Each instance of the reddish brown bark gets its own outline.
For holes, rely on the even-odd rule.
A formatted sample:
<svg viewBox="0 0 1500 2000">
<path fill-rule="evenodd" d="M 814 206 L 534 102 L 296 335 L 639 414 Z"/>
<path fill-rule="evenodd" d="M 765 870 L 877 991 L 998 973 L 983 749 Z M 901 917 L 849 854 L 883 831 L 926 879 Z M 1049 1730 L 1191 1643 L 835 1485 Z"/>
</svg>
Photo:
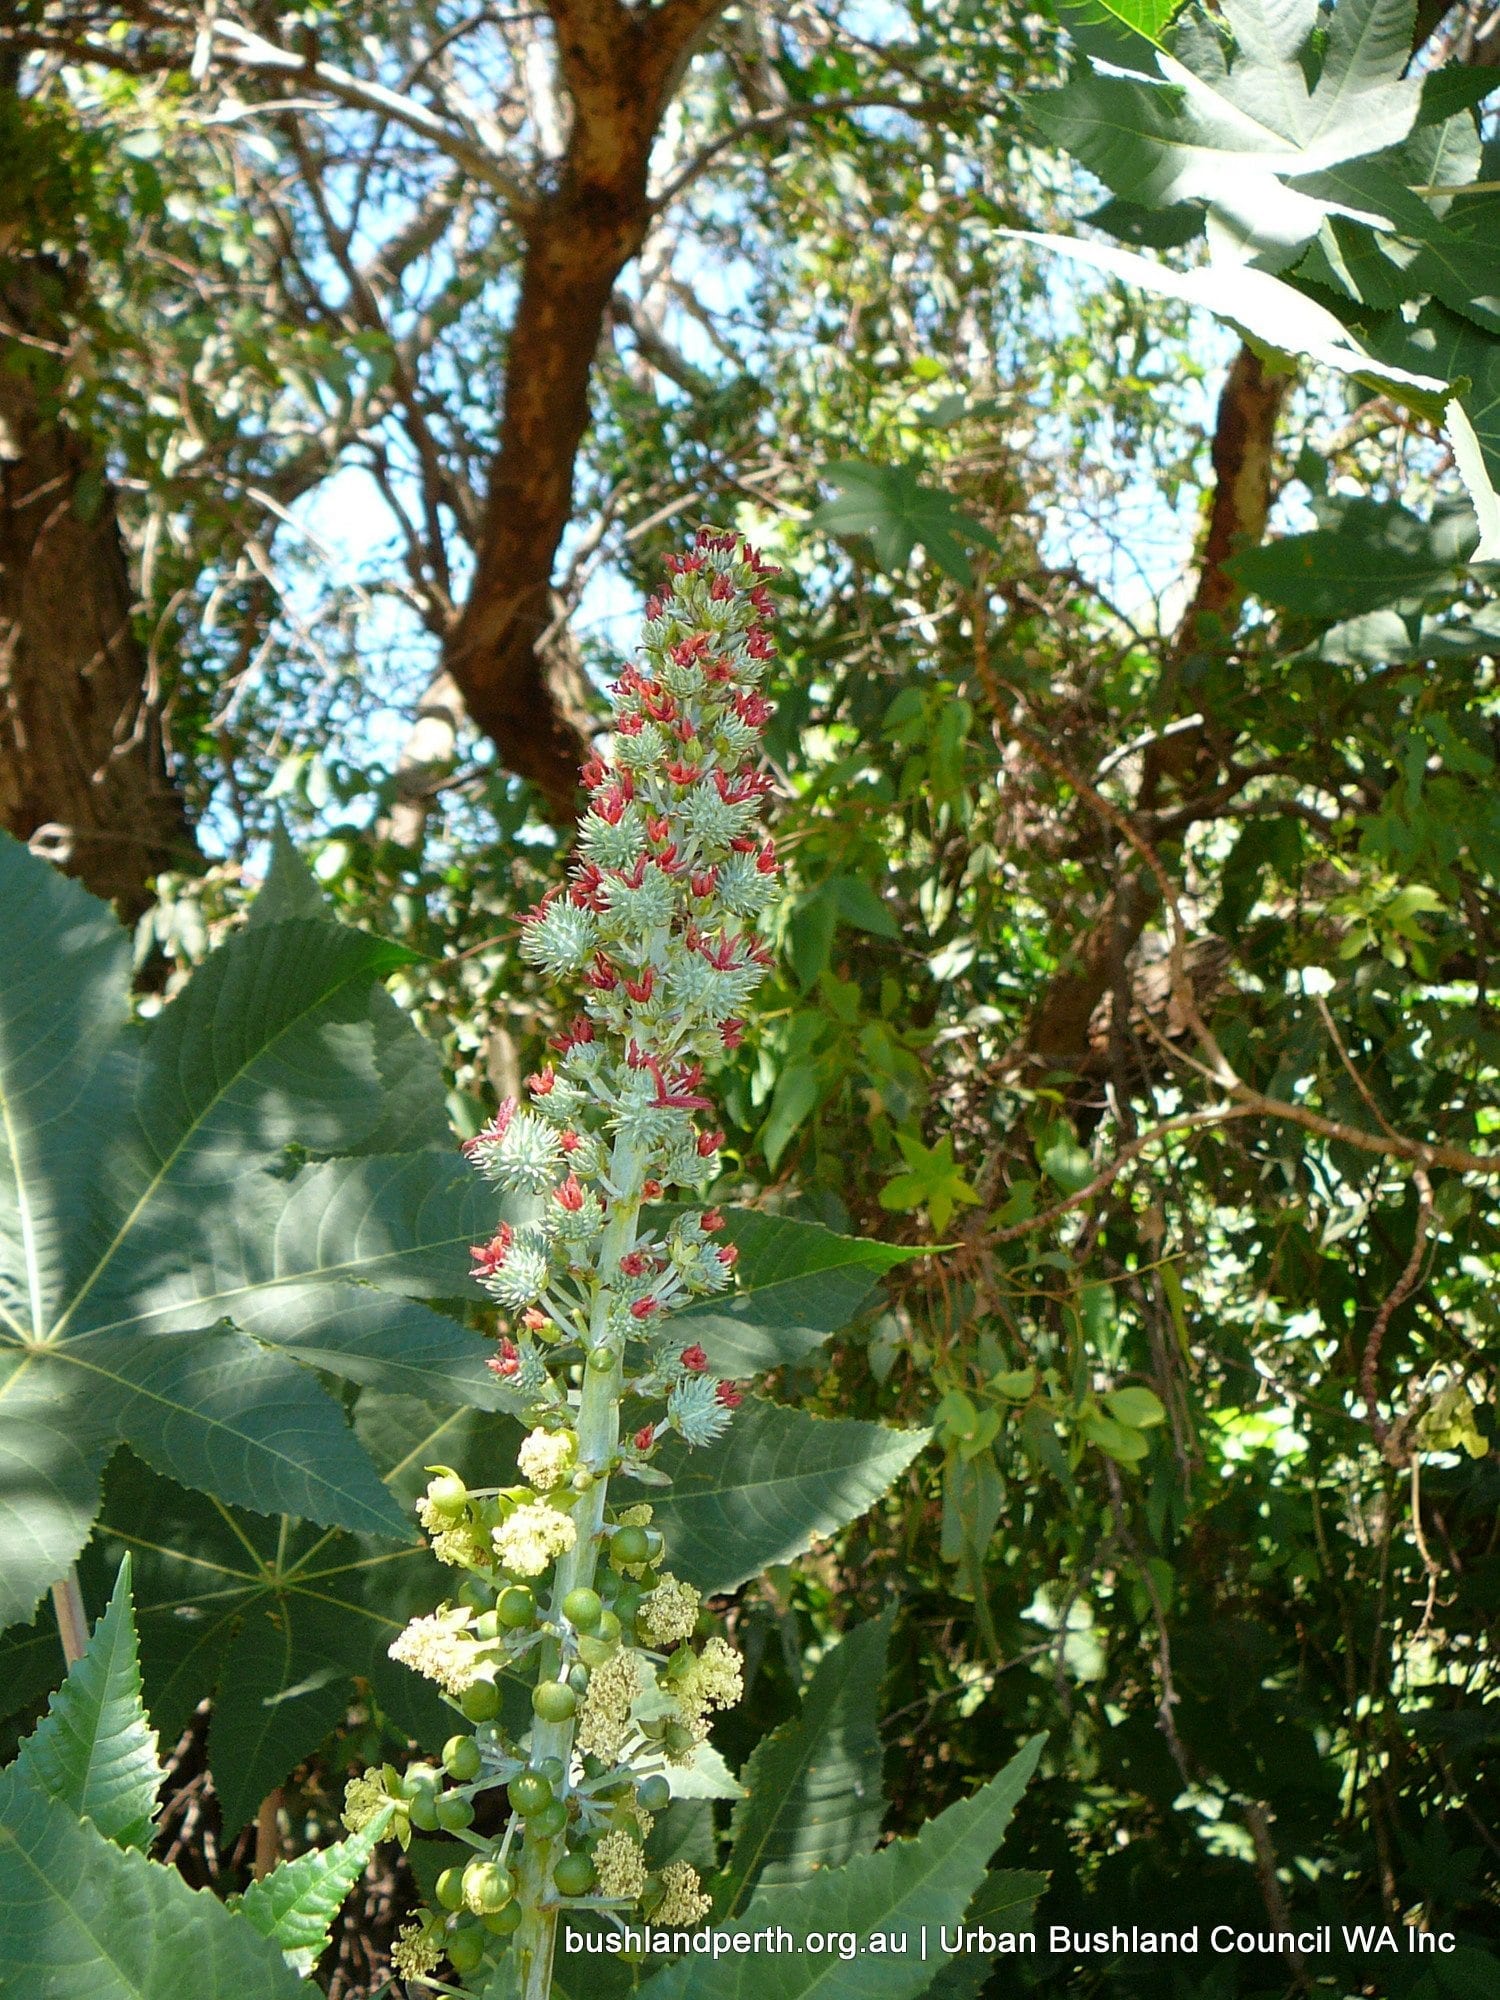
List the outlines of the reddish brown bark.
<svg viewBox="0 0 1500 2000">
<path fill-rule="evenodd" d="M 133 597 L 111 491 L 93 450 L 64 421 L 56 401 L 57 347 L 66 336 L 62 273 L 40 261 L 17 258 L 0 265 L 0 824 L 56 860 L 132 920 L 148 906 L 155 874 L 198 859 L 191 832 L 167 767 L 159 707 L 148 690 L 148 664 L 132 623 Z"/>
<path fill-rule="evenodd" d="M 589 383 L 616 279 L 642 245 L 650 219 L 646 170 L 658 125 L 692 46 L 723 0 L 670 0 L 660 7 L 631 11 L 610 0 L 552 0 L 560 72 L 572 109 L 571 133 L 553 185 L 521 220 L 527 238 L 519 302 L 510 340 L 500 447 L 492 466 L 472 591 L 446 649 L 445 663 L 474 722 L 493 738 L 506 766 L 533 781 L 560 819 L 574 814 L 578 766 L 587 754 L 588 696 L 582 674 L 554 635 L 559 625 L 552 581 L 557 550 L 572 513 L 574 466 L 589 417 Z"/>
</svg>

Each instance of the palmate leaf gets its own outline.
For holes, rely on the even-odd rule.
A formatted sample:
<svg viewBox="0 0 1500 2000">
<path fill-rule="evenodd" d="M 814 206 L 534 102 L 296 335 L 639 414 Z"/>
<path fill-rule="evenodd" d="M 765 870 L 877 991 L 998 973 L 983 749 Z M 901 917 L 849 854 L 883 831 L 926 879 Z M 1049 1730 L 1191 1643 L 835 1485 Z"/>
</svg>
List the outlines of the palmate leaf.
<svg viewBox="0 0 1500 2000">
<path fill-rule="evenodd" d="M 740 1930 L 782 1925 L 799 1942 L 812 1932 L 852 1932 L 862 1940 L 877 1932 L 907 1936 L 907 1950 L 886 1955 L 865 1950 L 849 1960 L 821 1951 L 721 1957 L 711 1963 L 695 1956 L 657 1974 L 639 1990 L 645 2000 L 787 2000 L 906 2000 L 924 1989 L 947 1958 L 939 1943 L 941 1929 L 957 1927 L 987 1868 L 1040 1755 L 1042 1738 L 1034 1738 L 1000 1773 L 973 1796 L 946 1809 L 915 1837 L 817 1874 L 792 1887 L 762 1890 L 733 1925 Z"/>
<path fill-rule="evenodd" d="M 770 1565 L 787 1562 L 866 1512 L 887 1490 L 929 1439 L 926 1430 L 891 1430 L 876 1424 L 820 1418 L 749 1397 L 724 1436 L 711 1447 L 691 1451 L 677 1439 L 665 1442 L 656 1458 L 673 1483 L 651 1498 L 671 1569 L 706 1593 L 729 1591 Z"/>
<path fill-rule="evenodd" d="M 853 1629 L 819 1662 L 795 1716 L 759 1743 L 740 1776 L 746 1795 L 733 1815 L 731 1856 L 715 1889 L 715 1908 L 723 1919 L 739 1913 L 753 1890 L 785 1887 L 823 1868 L 835 1868 L 874 1847 L 883 1816 L 882 1748 L 878 1732 L 878 1692 L 885 1668 L 891 1626 L 888 1616 Z"/>
<path fill-rule="evenodd" d="M 254 923 L 213 954 L 179 995 L 142 1029 L 125 1024 L 127 943 L 108 910 L 13 841 L 0 838 L 0 923 L 18 946 L 0 986 L 0 1624 L 23 1618 L 88 1539 L 104 1461 L 122 1440 L 171 1477 L 272 1516 L 285 1512 L 363 1533 L 411 1533 L 312 1367 L 390 1388 L 414 1386 L 500 1409 L 506 1393 L 482 1367 L 482 1343 L 412 1295 L 478 1299 L 466 1273 L 466 1245 L 493 1214 L 457 1159 L 434 1150 L 333 1160 L 289 1173 L 287 1148 L 338 1155 L 369 1144 L 387 1117 L 382 1065 L 407 1104 L 423 1073 L 383 1009 L 379 977 L 406 954 L 320 917 Z"/>
<path fill-rule="evenodd" d="M 0 1933 L 4 1939 L 0 1994 L 10 2000 L 247 2000 L 280 2000 L 307 1995 L 309 1989 L 286 1965 L 277 1946 L 206 1891 L 191 1891 L 180 1875 L 106 1839 L 94 1826 L 31 1785 L 15 1765 L 0 1774 Z"/>
<path fill-rule="evenodd" d="M 928 1251 L 846 1237 L 819 1225 L 743 1209 L 726 1209 L 724 1237 L 739 1250 L 736 1291 L 692 1305 L 673 1321 L 705 1349 L 713 1372 L 728 1378 L 751 1377 L 799 1360 L 850 1324 L 875 1295 L 880 1274 Z"/>
<path fill-rule="evenodd" d="M 1154 78 L 1138 63 L 1133 77 L 1080 72 L 1059 89 L 1030 95 L 1025 105 L 1038 126 L 1123 198 L 1152 208 L 1199 202 L 1215 216 L 1221 233 L 1282 265 L 1321 228 L 1330 204 L 1286 183 L 1295 176 L 1308 176 L 1396 145 L 1411 132 L 1422 106 L 1421 84 L 1403 76 L 1411 48 L 1412 0 L 1338 0 L 1315 71 L 1303 61 L 1320 19 L 1316 0 L 1226 0 L 1221 19 L 1233 41 L 1233 60 L 1228 58 L 1218 25 L 1188 13 L 1154 62 Z M 1117 50 L 1097 51 L 1117 62 Z"/>
<path fill-rule="evenodd" d="M 1347 502 L 1330 525 L 1244 551 L 1229 562 L 1230 573 L 1262 602 L 1298 617 L 1336 620 L 1408 600 L 1418 604 L 1429 598 L 1453 595 L 1474 544 L 1473 525 L 1467 514 L 1453 510 L 1426 523 L 1396 504 L 1360 499 Z"/>
<path fill-rule="evenodd" d="M 286 1861 L 249 1887 L 234 1907 L 260 1934 L 274 1940 L 295 1970 L 308 1973 L 329 1944 L 332 1924 L 389 1825 L 394 1810 L 388 1806 L 360 1833 Z"/>
<path fill-rule="evenodd" d="M 144 1684 L 149 1711 L 169 1738 L 180 1732 L 204 1697 L 214 1696 L 207 1752 L 228 1830 L 239 1828 L 271 1790 L 342 1721 L 360 1686 L 396 1728 L 435 1750 L 453 1730 L 452 1714 L 425 1680 L 388 1660 L 387 1649 L 410 1615 L 430 1609 L 455 1581 L 423 1548 L 234 1511 L 158 1477 L 128 1454 L 120 1454 L 107 1474 L 100 1530 L 79 1566 L 87 1602 L 102 1603 L 120 1555 L 132 1554 Z M 405 1397 L 368 1394 L 360 1398 L 355 1428 L 405 1516 L 436 1461 L 462 1465 L 478 1485 L 512 1480 L 516 1429 L 472 1409 L 451 1409 Z M 59 1645 L 48 1613 L 28 1628 L 14 1628 L 0 1643 L 0 1709 L 16 1710 L 45 1690 L 56 1676 Z M 521 1727 L 525 1695 L 516 1686 L 516 1723 Z"/>
<path fill-rule="evenodd" d="M 83 1656 L 74 1663 L 36 1730 L 21 1747 L 16 1768 L 21 1779 L 93 1823 L 104 1837 L 121 1847 L 149 1847 L 163 1772 L 157 1757 L 157 1738 L 142 1704 L 137 1638 L 131 1612 L 129 1558 L 121 1564 L 107 1610 L 96 1626 Z"/>
<path fill-rule="evenodd" d="M 967 548 L 977 546 L 999 553 L 1001 547 L 992 534 L 941 491 L 923 484 L 911 466 L 880 466 L 857 460 L 843 460 L 824 466 L 824 476 L 841 490 L 840 497 L 818 507 L 808 523 L 841 537 L 854 536 L 868 539 L 880 568 L 890 571 L 904 570 L 919 543 L 937 567 L 959 584 L 969 588 L 975 579 Z"/>
</svg>

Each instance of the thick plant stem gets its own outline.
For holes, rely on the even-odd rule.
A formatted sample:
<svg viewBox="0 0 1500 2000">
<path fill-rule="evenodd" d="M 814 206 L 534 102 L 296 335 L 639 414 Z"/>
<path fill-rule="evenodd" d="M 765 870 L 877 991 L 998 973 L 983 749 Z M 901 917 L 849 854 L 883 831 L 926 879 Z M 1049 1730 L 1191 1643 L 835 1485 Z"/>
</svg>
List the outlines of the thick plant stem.
<svg viewBox="0 0 1500 2000">
<path fill-rule="evenodd" d="M 610 1465 L 617 1450 L 623 1378 L 623 1354 L 608 1341 L 604 1320 L 605 1299 L 602 1286 L 590 1331 L 590 1353 L 584 1368 L 577 1421 L 578 1467 L 595 1476 L 575 1507 L 576 1543 L 557 1563 L 552 1603 L 553 1619 L 560 1619 L 560 1605 L 571 1590 L 593 1585 L 601 1549 Z M 516 1939 L 522 1977 L 522 2000 L 550 2000 L 557 1920 L 556 1907 L 547 1907 L 555 1842 L 544 1848 L 527 1842 L 518 1886 L 524 1917 Z M 623 1195 L 601 1245 L 599 1269 L 602 1276 L 633 1248 L 638 1233 L 640 1167 L 632 1149 L 616 1141 L 610 1176 Z M 554 1756 L 568 1769 L 575 1730 L 574 1720 L 552 1723 L 537 1719 L 532 1730 L 532 1762 Z M 555 1678 L 561 1663 L 561 1647 L 551 1640 L 543 1650 L 541 1678 Z M 611 1361 L 608 1370 L 598 1367 L 596 1358 L 606 1353 Z"/>
<path fill-rule="evenodd" d="M 71 1567 L 66 1575 L 51 1586 L 56 1621 L 65 1658 L 69 1666 L 82 1657 L 87 1647 L 88 1623 L 76 1567 Z"/>
</svg>

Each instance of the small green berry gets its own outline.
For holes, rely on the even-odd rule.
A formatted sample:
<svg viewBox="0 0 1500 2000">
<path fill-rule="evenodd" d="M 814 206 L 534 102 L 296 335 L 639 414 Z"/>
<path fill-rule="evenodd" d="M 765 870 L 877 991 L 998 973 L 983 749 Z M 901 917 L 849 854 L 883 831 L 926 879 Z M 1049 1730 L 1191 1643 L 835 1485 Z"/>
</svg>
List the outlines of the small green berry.
<svg viewBox="0 0 1500 2000">
<path fill-rule="evenodd" d="M 613 1610 L 606 1609 L 602 1611 L 595 1637 L 612 1647 L 618 1644 L 622 1635 L 621 1619 Z"/>
<path fill-rule="evenodd" d="M 601 1347 L 592 1350 L 589 1355 L 587 1365 L 592 1372 L 603 1374 L 610 1372 L 615 1364 L 615 1356 L 609 1348 Z"/>
<path fill-rule="evenodd" d="M 498 1911 L 512 1898 L 514 1884 L 508 1871 L 496 1863 L 476 1858 L 463 1869 L 462 1880 L 464 1900 L 468 1908 L 478 1916 Z"/>
<path fill-rule="evenodd" d="M 555 1724 L 568 1721 L 576 1714 L 577 1698 L 575 1691 L 565 1683 L 549 1680 L 540 1682 L 533 1690 L 531 1701 L 534 1714 L 542 1721 Z"/>
<path fill-rule="evenodd" d="M 637 1799 L 642 1808 L 654 1814 L 664 1810 L 670 1802 L 671 1796 L 670 1786 L 666 1778 L 659 1774 L 653 1774 L 642 1781 L 637 1791 Z"/>
<path fill-rule="evenodd" d="M 441 1470 L 430 1481 L 426 1490 L 426 1500 L 434 1510 L 450 1518 L 456 1518 L 468 1503 L 469 1495 L 465 1482 L 458 1474 L 450 1470 Z"/>
<path fill-rule="evenodd" d="M 536 1771 L 526 1771 L 511 1780 L 508 1789 L 511 1807 L 524 1817 L 529 1818 L 550 1804 L 553 1798 L 553 1786 L 549 1780 Z"/>
<path fill-rule="evenodd" d="M 593 1886 L 595 1879 L 594 1867 L 588 1856 L 581 1852 L 568 1852 L 559 1859 L 553 1870 L 553 1879 L 558 1892 L 566 1896 L 583 1896 Z"/>
<path fill-rule="evenodd" d="M 455 1911 L 464 1906 L 463 1868 L 455 1866 L 446 1869 L 438 1876 L 435 1887 L 436 1900 L 447 1910 Z"/>
<path fill-rule="evenodd" d="M 549 1756 L 537 1760 L 533 1767 L 537 1774 L 545 1778 L 556 1789 L 562 1785 L 566 1776 L 566 1770 L 561 1759 Z"/>
<path fill-rule="evenodd" d="M 600 1625 L 603 1615 L 603 1605 L 600 1596 L 592 1588 L 580 1587 L 569 1591 L 562 1601 L 561 1610 L 564 1617 L 580 1632 L 592 1632 Z"/>
<path fill-rule="evenodd" d="M 536 1601 L 530 1589 L 520 1585 L 512 1585 L 502 1591 L 497 1601 L 495 1611 L 500 1624 L 512 1630 L 526 1629 L 536 1621 Z"/>
<path fill-rule="evenodd" d="M 577 1694 L 581 1695 L 587 1691 L 589 1680 L 589 1672 L 587 1666 L 581 1661 L 570 1667 L 567 1678 L 568 1684 Z"/>
<path fill-rule="evenodd" d="M 460 1708 L 467 1719 L 476 1723 L 492 1721 L 499 1716 L 502 1706 L 502 1696 L 499 1688 L 493 1681 L 479 1680 L 471 1684 L 464 1692 L 460 1700 Z"/>
<path fill-rule="evenodd" d="M 610 1559 L 613 1566 L 622 1570 L 630 1566 L 640 1565 L 650 1561 L 651 1551 L 646 1530 L 637 1526 L 625 1526 L 615 1530 L 610 1542 Z"/>
<path fill-rule="evenodd" d="M 480 1920 L 485 1931 L 504 1937 L 514 1932 L 523 1921 L 523 1912 L 520 1903 L 514 1899 L 498 1911 L 484 1914 Z"/>
<path fill-rule="evenodd" d="M 555 1800 L 530 1817 L 527 1822 L 528 1834 L 540 1841 L 551 1841 L 565 1830 L 568 1822 L 568 1812 L 566 1804 L 560 1798 Z"/>
<path fill-rule="evenodd" d="M 428 1832 L 437 1831 L 439 1826 L 438 1803 L 434 1793 L 420 1791 L 410 1800 L 409 1815 L 412 1826 L 421 1831 Z"/>
<path fill-rule="evenodd" d="M 662 1739 L 669 1756 L 687 1756 L 696 1745 L 691 1731 L 679 1722 L 669 1722 Z"/>
<path fill-rule="evenodd" d="M 472 1735 L 454 1735 L 444 1746 L 443 1763 L 450 1775 L 462 1783 L 471 1782 L 478 1777 L 482 1766 L 482 1757 L 478 1743 Z"/>
<path fill-rule="evenodd" d="M 484 1933 L 479 1926 L 456 1931 L 446 1942 L 447 1956 L 455 1971 L 463 1976 L 476 1971 L 483 1961 L 485 1953 Z"/>
<path fill-rule="evenodd" d="M 473 1631 L 478 1639 L 488 1641 L 497 1639 L 502 1625 L 496 1610 L 488 1610 L 479 1615 L 474 1622 Z"/>
<path fill-rule="evenodd" d="M 463 1830 L 473 1823 L 475 1812 L 472 1802 L 457 1794 L 447 1794 L 437 1801 L 436 1810 L 438 1825 L 443 1830 L 453 1832 Z"/>
</svg>

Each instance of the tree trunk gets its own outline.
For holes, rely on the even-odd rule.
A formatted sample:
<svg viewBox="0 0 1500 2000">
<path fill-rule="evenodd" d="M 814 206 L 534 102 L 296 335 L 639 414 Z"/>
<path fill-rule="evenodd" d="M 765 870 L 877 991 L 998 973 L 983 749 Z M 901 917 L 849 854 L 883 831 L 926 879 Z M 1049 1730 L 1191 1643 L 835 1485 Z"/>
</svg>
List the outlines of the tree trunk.
<svg viewBox="0 0 1500 2000">
<path fill-rule="evenodd" d="M 149 686 L 147 661 L 131 620 L 133 597 L 110 487 L 94 452 L 61 418 L 54 389 L 66 332 L 64 273 L 43 259 L 17 258 L 0 267 L 0 824 L 63 866 L 132 921 L 151 903 L 151 879 L 162 870 L 198 859 L 185 811 L 168 773 L 158 704 Z"/>
<path fill-rule="evenodd" d="M 549 0 L 557 38 L 558 71 L 571 121 L 553 185 L 521 219 L 527 240 L 518 307 L 510 337 L 500 447 L 493 463 L 472 591 L 446 649 L 444 663 L 474 722 L 494 739 L 505 766 L 534 782 L 556 818 L 569 822 L 577 809 L 578 767 L 588 754 L 590 692 L 564 634 L 552 580 L 559 543 L 571 517 L 575 459 L 588 422 L 588 388 L 616 279 L 642 246 L 651 218 L 647 189 L 649 158 L 662 115 L 694 45 L 724 0 L 668 0 L 653 9 L 632 10 L 613 0 Z"/>
</svg>

